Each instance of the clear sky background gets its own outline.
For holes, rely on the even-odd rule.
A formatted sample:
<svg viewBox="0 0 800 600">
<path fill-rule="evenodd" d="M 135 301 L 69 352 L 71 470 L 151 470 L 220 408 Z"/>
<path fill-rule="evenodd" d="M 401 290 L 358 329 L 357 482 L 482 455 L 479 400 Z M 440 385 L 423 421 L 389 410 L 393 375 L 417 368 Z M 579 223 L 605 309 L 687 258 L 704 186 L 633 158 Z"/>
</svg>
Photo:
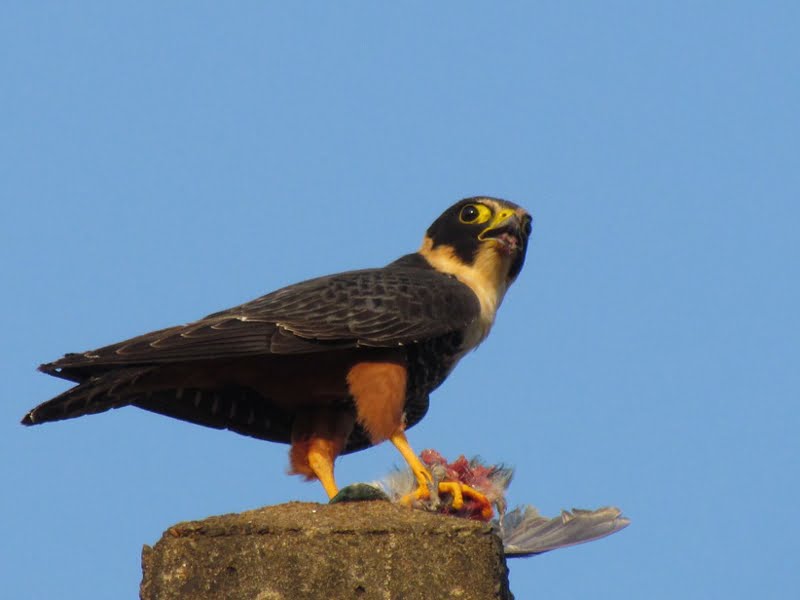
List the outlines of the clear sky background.
<svg viewBox="0 0 800 600">
<path fill-rule="evenodd" d="M 800 164 L 800 6 L 795 2 L 367 3 L 153 2 L 6 3 L 0 12 L 0 272 L 3 327 L 0 421 L 0 572 L 3 598 L 133 598 L 139 592 L 141 544 L 154 543 L 171 523 L 294 500 L 324 501 L 322 488 L 285 475 L 287 448 L 130 409 L 28 429 L 17 424 L 26 410 L 67 388 L 65 383 L 35 372 L 38 363 L 209 314 L 311 276 L 383 264 L 417 248 L 426 226 L 453 201 L 479 193 L 507 197 L 532 211 L 535 228 L 526 267 L 505 301 L 491 336 L 434 394 L 428 417 L 409 434 L 415 449 L 434 447 L 451 457 L 476 454 L 518 467 L 509 500 L 554 515 L 562 508 L 619 505 L 632 520 L 631 527 L 606 540 L 510 563 L 512 589 L 518 598 L 796 598 L 800 584 L 798 557 L 800 343 Z M 402 461 L 392 448 L 383 446 L 339 461 L 339 482 L 373 481 Z"/>
</svg>

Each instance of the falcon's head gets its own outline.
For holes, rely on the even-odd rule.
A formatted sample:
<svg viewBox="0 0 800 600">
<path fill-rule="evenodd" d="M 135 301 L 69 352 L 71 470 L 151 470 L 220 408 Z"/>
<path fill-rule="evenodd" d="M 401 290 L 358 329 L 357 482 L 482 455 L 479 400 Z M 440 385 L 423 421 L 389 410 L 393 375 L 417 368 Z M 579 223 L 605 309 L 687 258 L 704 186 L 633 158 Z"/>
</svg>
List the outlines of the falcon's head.
<svg viewBox="0 0 800 600">
<path fill-rule="evenodd" d="M 465 270 L 473 271 L 477 275 L 510 285 L 518 275 L 524 263 L 528 238 L 531 232 L 531 217 L 523 208 L 509 201 L 486 197 L 475 197 L 465 199 L 448 208 L 428 229 L 420 252 L 439 270 L 457 275 Z"/>
<path fill-rule="evenodd" d="M 486 336 L 494 320 L 495 314 L 508 288 L 519 274 L 524 263 L 528 241 L 531 231 L 531 217 L 523 208 L 511 202 L 491 197 L 474 197 L 465 199 L 448 208 L 428 229 L 419 252 L 433 268 L 443 273 L 454 276 L 463 283 L 469 286 L 479 299 L 481 306 L 480 329 L 476 332 L 474 342 L 478 342 Z"/>
</svg>

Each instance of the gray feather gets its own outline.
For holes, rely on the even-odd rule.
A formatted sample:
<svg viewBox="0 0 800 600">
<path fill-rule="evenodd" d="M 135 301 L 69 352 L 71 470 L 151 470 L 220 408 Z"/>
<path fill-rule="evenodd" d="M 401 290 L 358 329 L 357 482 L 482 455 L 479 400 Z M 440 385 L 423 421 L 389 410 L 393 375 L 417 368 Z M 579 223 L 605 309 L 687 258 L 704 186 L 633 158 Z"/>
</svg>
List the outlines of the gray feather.
<svg viewBox="0 0 800 600">
<path fill-rule="evenodd" d="M 525 557 L 598 539 L 612 534 L 626 527 L 631 522 L 621 515 L 621 511 L 614 507 L 605 507 L 595 510 L 574 509 L 570 511 L 564 511 L 557 517 L 550 519 L 543 517 L 531 506 L 516 508 L 502 516 L 494 524 L 503 542 L 506 557 Z"/>
</svg>

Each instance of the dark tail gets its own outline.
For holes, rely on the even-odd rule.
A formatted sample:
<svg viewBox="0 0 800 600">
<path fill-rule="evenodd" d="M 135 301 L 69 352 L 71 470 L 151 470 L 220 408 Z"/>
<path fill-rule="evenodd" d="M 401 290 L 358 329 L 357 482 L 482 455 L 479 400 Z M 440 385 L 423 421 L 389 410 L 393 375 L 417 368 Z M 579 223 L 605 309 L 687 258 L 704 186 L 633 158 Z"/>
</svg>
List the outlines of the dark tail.
<svg viewBox="0 0 800 600">
<path fill-rule="evenodd" d="M 37 406 L 24 416 L 21 423 L 26 426 L 98 413 L 130 404 L 133 399 L 130 390 L 142 375 L 152 371 L 155 367 L 135 367 L 126 369 L 119 369 L 89 378 L 56 397 Z"/>
</svg>

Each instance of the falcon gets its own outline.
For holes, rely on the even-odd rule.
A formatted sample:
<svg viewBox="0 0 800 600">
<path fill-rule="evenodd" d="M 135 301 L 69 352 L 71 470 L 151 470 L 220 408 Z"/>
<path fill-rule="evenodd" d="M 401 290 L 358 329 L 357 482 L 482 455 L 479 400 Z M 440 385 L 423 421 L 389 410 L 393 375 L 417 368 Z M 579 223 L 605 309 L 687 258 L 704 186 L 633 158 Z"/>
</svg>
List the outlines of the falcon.
<svg viewBox="0 0 800 600">
<path fill-rule="evenodd" d="M 290 472 L 320 481 L 330 499 L 339 493 L 333 472 L 336 457 L 388 441 L 396 447 L 413 472 L 418 488 L 405 499 L 407 503 L 430 498 L 432 476 L 408 444 L 405 431 L 420 421 L 429 408 L 429 395 L 444 381 L 461 358 L 487 337 L 505 293 L 523 269 L 532 217 L 517 204 L 496 198 L 474 196 L 452 205 L 428 228 L 420 249 L 381 268 L 350 271 L 301 282 L 191 323 L 159 330 L 88 352 L 70 354 L 39 367 L 42 372 L 74 382 L 74 387 L 26 413 L 21 423 L 31 425 L 77 417 L 129 405 L 193 423 L 289 445 Z M 479 493 L 462 484 L 439 483 L 438 493 L 449 493 L 460 504 L 464 495 L 488 504 Z"/>
</svg>

